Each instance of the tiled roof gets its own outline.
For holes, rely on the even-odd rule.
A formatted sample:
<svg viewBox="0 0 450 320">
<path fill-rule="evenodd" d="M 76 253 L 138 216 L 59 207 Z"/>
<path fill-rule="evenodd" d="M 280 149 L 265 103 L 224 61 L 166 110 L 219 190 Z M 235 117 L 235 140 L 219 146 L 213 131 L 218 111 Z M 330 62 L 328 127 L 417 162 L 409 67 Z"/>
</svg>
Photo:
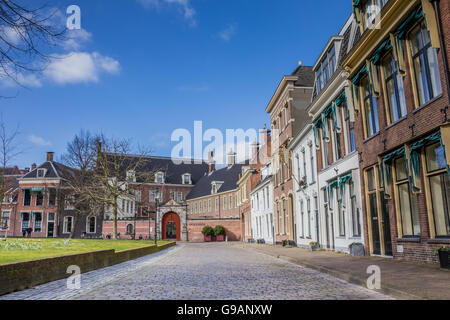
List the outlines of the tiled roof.
<svg viewBox="0 0 450 320">
<path fill-rule="evenodd" d="M 239 175 L 242 174 L 242 167 L 249 164 L 237 164 L 228 168 L 228 167 L 218 170 L 217 170 L 212 173 L 201 178 L 191 190 L 185 199 L 190 200 L 206 196 L 211 195 L 212 182 L 216 181 L 219 182 L 224 182 L 218 191 L 216 192 L 221 193 L 237 189 L 237 182 L 239 179 Z"/>
<path fill-rule="evenodd" d="M 309 66 L 300 66 L 290 75 L 297 76 L 298 76 L 298 80 L 295 82 L 295 86 L 300 87 L 313 87 L 314 85 L 315 78 L 313 70 L 313 67 Z"/>
<path fill-rule="evenodd" d="M 37 177 L 38 169 L 46 169 L 46 173 L 44 177 L 45 178 L 58 178 L 69 179 L 74 176 L 76 170 L 72 168 L 66 166 L 60 163 L 52 161 L 52 162 L 49 161 L 45 162 L 34 170 L 26 174 L 23 178 L 28 179 L 39 178 Z"/>
</svg>

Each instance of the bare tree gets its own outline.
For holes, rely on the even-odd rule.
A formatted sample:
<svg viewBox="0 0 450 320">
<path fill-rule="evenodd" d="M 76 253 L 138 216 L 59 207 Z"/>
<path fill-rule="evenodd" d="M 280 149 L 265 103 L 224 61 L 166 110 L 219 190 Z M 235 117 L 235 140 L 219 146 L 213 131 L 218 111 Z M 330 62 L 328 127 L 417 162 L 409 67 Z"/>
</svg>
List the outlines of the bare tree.
<svg viewBox="0 0 450 320">
<path fill-rule="evenodd" d="M 13 130 L 9 131 L 6 126 L 2 118 L 0 118 L 0 163 L 1 167 L 0 178 L 0 219 L 2 216 L 2 206 L 6 198 L 7 194 L 11 187 L 13 182 L 12 180 L 7 178 L 6 175 L 12 160 L 22 153 L 18 146 L 17 139 L 19 135 L 19 126 Z M 5 239 L 7 239 L 8 232 L 8 228 L 6 228 L 5 235 Z"/>
<path fill-rule="evenodd" d="M 95 137 L 91 135 L 89 131 L 81 130 L 67 146 L 67 151 L 62 157 L 62 162 L 69 167 L 76 169 L 68 180 L 67 185 L 62 191 L 62 195 L 66 201 L 70 201 L 69 205 L 74 208 L 75 213 L 73 225 L 76 226 L 78 218 L 81 216 L 98 215 L 102 214 L 102 209 L 93 199 L 87 189 L 93 187 L 91 183 L 92 178 L 95 171 L 97 153 Z M 71 232 L 70 238 L 74 237 L 75 227 Z"/>
<path fill-rule="evenodd" d="M 149 157 L 150 151 L 140 148 L 137 154 L 132 154 L 133 150 L 131 140 L 123 139 L 109 139 L 102 135 L 94 137 L 87 132 L 81 131 L 68 146 L 67 153 L 62 160 L 69 166 L 79 169 L 72 180 L 68 192 L 72 192 L 72 197 L 77 213 L 90 215 L 94 211 L 100 214 L 107 208 L 112 208 L 114 239 L 118 238 L 117 224 L 120 211 L 119 201 L 126 199 L 136 200 L 134 190 L 144 183 L 148 182 L 152 174 L 145 165 L 150 161 Z"/>
<path fill-rule="evenodd" d="M 29 4 L 22 4 L 26 1 L 16 0 L 0 0 L 0 77 L 7 77 L 21 86 L 22 72 L 34 72 L 41 71 L 51 57 L 45 52 L 51 47 L 57 45 L 59 41 L 64 39 L 66 30 L 65 26 L 58 27 L 55 21 L 58 15 L 58 10 L 51 10 L 46 5 L 35 7 Z"/>
</svg>

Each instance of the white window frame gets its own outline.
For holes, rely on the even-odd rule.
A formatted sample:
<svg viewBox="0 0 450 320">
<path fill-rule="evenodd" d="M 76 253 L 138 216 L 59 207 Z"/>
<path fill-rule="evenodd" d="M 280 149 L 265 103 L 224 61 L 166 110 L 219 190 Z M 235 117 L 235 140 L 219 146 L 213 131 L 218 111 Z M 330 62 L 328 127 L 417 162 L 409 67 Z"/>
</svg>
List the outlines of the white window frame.
<svg viewBox="0 0 450 320">
<path fill-rule="evenodd" d="M 63 234 L 70 234 L 72 231 L 74 229 L 73 220 L 74 222 L 73 217 L 74 216 L 65 216 L 63 220 Z M 66 219 L 68 222 L 68 218 L 71 218 L 71 228 L 72 230 L 68 231 L 67 230 L 67 226 Z"/>
<path fill-rule="evenodd" d="M 97 217 L 91 215 L 86 218 L 86 233 L 89 234 L 95 234 L 97 231 Z M 91 232 L 90 229 L 90 219 L 93 218 L 95 219 L 95 223 L 94 232 Z"/>
</svg>

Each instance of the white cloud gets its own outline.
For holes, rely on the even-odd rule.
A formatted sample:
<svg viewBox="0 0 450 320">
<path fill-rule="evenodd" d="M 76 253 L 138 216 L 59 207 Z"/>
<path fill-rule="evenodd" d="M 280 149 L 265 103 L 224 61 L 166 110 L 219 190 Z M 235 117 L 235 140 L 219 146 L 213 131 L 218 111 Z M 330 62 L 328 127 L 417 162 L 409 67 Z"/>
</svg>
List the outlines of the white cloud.
<svg viewBox="0 0 450 320">
<path fill-rule="evenodd" d="M 191 0 L 137 0 L 137 2 L 144 6 L 146 8 L 160 8 L 163 4 L 176 5 L 179 9 L 184 17 L 189 23 L 192 27 L 196 25 L 196 21 L 195 17 L 196 13 L 195 9 L 191 6 L 190 1 Z"/>
<path fill-rule="evenodd" d="M 84 29 L 79 29 L 81 30 L 71 30 L 67 31 L 67 38 L 64 42 L 63 45 L 64 49 L 69 51 L 73 50 L 77 51 L 81 49 L 84 44 L 92 39 L 92 34 Z"/>
<path fill-rule="evenodd" d="M 57 83 L 57 84 L 98 82 L 100 73 L 107 72 L 105 73 L 114 74 L 120 72 L 120 63 L 112 58 L 103 56 L 96 52 L 92 53 L 80 52 L 73 52 L 69 54 L 57 56 L 47 67 L 44 71 L 44 77 L 47 79 Z"/>
<path fill-rule="evenodd" d="M 230 24 L 223 30 L 216 35 L 223 40 L 223 41 L 228 42 L 230 41 L 232 37 L 236 34 L 237 30 L 237 25 L 235 24 Z"/>
<path fill-rule="evenodd" d="M 35 135 L 32 135 L 28 137 L 28 140 L 34 144 L 38 146 L 44 147 L 45 146 L 50 146 L 53 144 L 49 141 L 47 141 L 43 138 Z"/>
<path fill-rule="evenodd" d="M 14 46 L 18 45 L 20 43 L 21 39 L 20 31 L 16 29 L 9 27 L 5 27 L 1 29 L 2 38 L 4 39 L 10 44 Z"/>
</svg>

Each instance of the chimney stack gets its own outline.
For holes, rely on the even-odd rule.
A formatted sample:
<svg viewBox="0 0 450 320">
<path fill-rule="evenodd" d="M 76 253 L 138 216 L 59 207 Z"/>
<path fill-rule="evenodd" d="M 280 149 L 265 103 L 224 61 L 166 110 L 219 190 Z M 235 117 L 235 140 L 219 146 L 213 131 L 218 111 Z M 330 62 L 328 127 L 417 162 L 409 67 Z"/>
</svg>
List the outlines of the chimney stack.
<svg viewBox="0 0 450 320">
<path fill-rule="evenodd" d="M 47 152 L 47 162 L 53 162 L 54 158 L 54 152 Z"/>
<path fill-rule="evenodd" d="M 261 147 L 265 146 L 268 142 L 270 138 L 271 131 L 268 129 L 267 128 L 266 123 L 263 130 L 262 128 L 260 131 L 260 143 Z"/>
<path fill-rule="evenodd" d="M 259 148 L 260 146 L 258 142 L 256 141 L 252 143 L 250 147 L 251 147 L 251 160 L 252 164 L 257 164 L 258 162 L 258 158 Z"/>
<path fill-rule="evenodd" d="M 228 167 L 231 167 L 236 164 L 236 160 L 237 154 L 231 150 L 230 151 L 228 154 Z"/>
<path fill-rule="evenodd" d="M 35 170 L 37 167 L 37 166 L 34 162 L 31 166 L 31 171 Z"/>
<path fill-rule="evenodd" d="M 208 161 L 209 171 L 208 173 L 210 174 L 215 171 L 216 167 L 215 169 L 214 151 L 210 151 L 208 155 Z"/>
</svg>

